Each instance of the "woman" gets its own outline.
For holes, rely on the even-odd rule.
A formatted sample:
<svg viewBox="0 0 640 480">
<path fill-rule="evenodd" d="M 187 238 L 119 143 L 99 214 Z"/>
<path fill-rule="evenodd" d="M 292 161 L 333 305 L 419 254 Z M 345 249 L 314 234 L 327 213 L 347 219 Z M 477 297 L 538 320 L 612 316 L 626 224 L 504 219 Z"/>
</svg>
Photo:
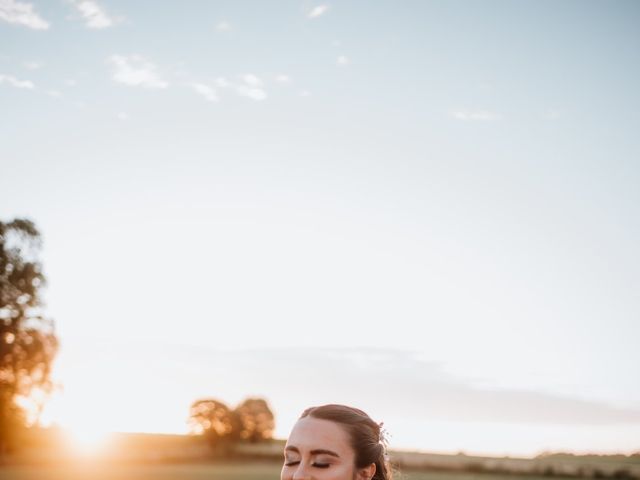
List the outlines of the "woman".
<svg viewBox="0 0 640 480">
<path fill-rule="evenodd" d="M 281 480 L 391 480 L 392 476 L 386 456 L 385 444 L 380 425 L 375 422 L 365 413 L 358 409 L 342 405 L 331 404 L 306 409 L 294 426 L 286 443 L 284 464 L 281 473 Z"/>
</svg>

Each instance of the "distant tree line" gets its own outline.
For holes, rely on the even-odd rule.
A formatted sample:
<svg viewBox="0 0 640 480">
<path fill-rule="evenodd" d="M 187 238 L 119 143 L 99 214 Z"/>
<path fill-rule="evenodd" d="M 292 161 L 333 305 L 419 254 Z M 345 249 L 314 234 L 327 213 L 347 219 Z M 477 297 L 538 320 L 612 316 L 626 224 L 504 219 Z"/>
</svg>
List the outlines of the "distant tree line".
<svg viewBox="0 0 640 480">
<path fill-rule="evenodd" d="M 560 459 L 562 458 L 595 459 L 620 460 L 629 459 L 636 459 L 640 458 L 640 451 L 635 452 L 628 454 L 599 454 L 595 453 L 583 454 L 577 454 L 569 452 L 557 452 L 545 451 L 534 457 L 539 459 L 546 458 L 556 458 Z"/>
<path fill-rule="evenodd" d="M 220 400 L 209 398 L 197 400 L 191 405 L 189 415 L 189 424 L 192 434 L 202 435 L 216 454 L 227 455 L 233 453 L 234 447 L 240 442 L 256 443 L 271 440 L 275 426 L 274 416 L 266 400 L 262 398 L 248 398 L 232 409 Z"/>
</svg>

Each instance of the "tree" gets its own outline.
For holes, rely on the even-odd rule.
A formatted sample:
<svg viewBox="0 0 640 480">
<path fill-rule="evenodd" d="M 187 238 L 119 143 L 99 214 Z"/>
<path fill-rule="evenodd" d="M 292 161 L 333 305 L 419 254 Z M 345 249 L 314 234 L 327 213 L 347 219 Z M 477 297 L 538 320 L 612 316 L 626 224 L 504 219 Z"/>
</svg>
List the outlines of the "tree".
<svg viewBox="0 0 640 480">
<path fill-rule="evenodd" d="M 241 403 L 235 410 L 240 420 L 241 425 L 240 438 L 253 442 L 257 442 L 272 439 L 275 426 L 274 416 L 266 401 L 261 398 L 248 398 Z"/>
<path fill-rule="evenodd" d="M 275 427 L 274 416 L 265 400 L 260 398 L 249 398 L 243 401 L 236 409 L 232 410 L 221 401 L 209 398 L 195 401 L 190 408 L 189 422 L 192 433 L 203 435 L 215 453 L 223 456 L 232 453 L 235 446 L 239 441 L 257 442 L 271 439 Z"/>
<path fill-rule="evenodd" d="M 231 444 L 237 439 L 236 437 L 239 431 L 237 417 L 229 407 L 219 400 L 211 399 L 202 399 L 194 402 L 190 408 L 189 422 L 192 433 L 203 435 L 214 451 L 223 454 L 228 453 Z"/>
<path fill-rule="evenodd" d="M 43 316 L 40 294 L 45 282 L 38 256 L 41 246 L 40 234 L 32 222 L 24 219 L 15 219 L 7 223 L 0 222 L 0 456 L 16 447 L 19 430 L 29 423 L 36 423 L 45 398 L 52 388 L 50 377 L 52 363 L 58 348 L 53 322 Z"/>
</svg>

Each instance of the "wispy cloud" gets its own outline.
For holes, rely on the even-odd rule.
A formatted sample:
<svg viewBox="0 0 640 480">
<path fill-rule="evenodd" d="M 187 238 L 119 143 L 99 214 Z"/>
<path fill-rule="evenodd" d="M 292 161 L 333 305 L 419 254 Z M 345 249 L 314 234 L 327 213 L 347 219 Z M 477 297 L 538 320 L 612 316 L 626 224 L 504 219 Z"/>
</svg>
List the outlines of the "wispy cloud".
<svg viewBox="0 0 640 480">
<path fill-rule="evenodd" d="M 329 8 L 329 5 L 324 4 L 314 7 L 308 14 L 308 18 L 316 18 L 321 16 L 327 12 Z"/>
<path fill-rule="evenodd" d="M 458 120 L 467 121 L 495 121 L 503 118 L 499 113 L 483 110 L 456 110 L 451 112 L 450 111 L 450 116 Z"/>
<path fill-rule="evenodd" d="M 250 98 L 257 101 L 261 101 L 266 99 L 267 95 L 263 87 L 263 83 L 261 79 L 255 75 L 251 74 L 246 74 L 241 76 L 243 84 L 236 85 L 236 91 L 238 95 Z"/>
<path fill-rule="evenodd" d="M 83 18 L 87 27 L 93 29 L 102 29 L 114 26 L 119 21 L 117 19 L 107 14 L 107 13 L 103 7 L 95 1 L 91 0 L 71 0 L 71 4 L 73 5 Z"/>
<path fill-rule="evenodd" d="M 195 91 L 202 96 L 209 102 L 218 102 L 219 98 L 216 91 L 211 87 L 205 84 L 199 83 L 191 83 L 189 86 Z"/>
<path fill-rule="evenodd" d="M 26 69 L 31 70 L 36 70 L 42 68 L 43 64 L 41 62 L 33 61 L 27 61 L 22 64 Z"/>
<path fill-rule="evenodd" d="M 37 30 L 45 30 L 49 28 L 49 23 L 46 21 L 35 12 L 32 4 L 20 2 L 13 0 L 0 0 L 0 19 L 9 23 L 21 25 Z"/>
<path fill-rule="evenodd" d="M 420 359 L 412 353 L 388 349 L 318 349 L 305 352 L 293 350 L 277 352 L 269 351 L 256 351 L 252 353 L 264 363 L 269 356 L 275 364 L 289 365 L 291 375 L 304 372 L 317 372 L 319 376 L 331 372 L 333 384 L 345 387 L 344 393 L 359 396 L 375 395 L 375 386 L 380 384 L 393 385 L 393 393 L 388 397 L 388 406 L 392 406 L 403 398 L 413 398 L 411 405 L 406 404 L 407 413 L 444 419 L 454 419 L 470 421 L 491 421 L 509 423 L 580 424 L 584 425 L 634 423 L 640 423 L 640 409 L 620 408 L 599 402 L 547 393 L 514 389 L 479 388 L 469 384 L 463 379 L 450 374 L 443 370 L 441 365 Z M 320 393 L 321 388 L 308 394 Z M 380 399 L 385 404 L 387 399 Z"/>
<path fill-rule="evenodd" d="M 337 58 L 337 64 L 340 66 L 346 66 L 350 64 L 350 59 L 347 57 L 343 55 L 342 55 Z"/>
<path fill-rule="evenodd" d="M 261 87 L 263 84 L 262 80 L 258 77 L 252 74 L 247 74 L 242 76 L 242 80 L 249 86 L 254 87 Z"/>
<path fill-rule="evenodd" d="M 285 85 L 292 83 L 291 79 L 288 75 L 284 74 L 280 74 L 275 76 L 275 81 L 280 84 Z"/>
<path fill-rule="evenodd" d="M 244 85 L 239 85 L 236 89 L 238 95 L 250 98 L 257 101 L 261 101 L 267 99 L 267 94 L 263 89 L 259 88 L 254 88 Z"/>
<path fill-rule="evenodd" d="M 107 59 L 113 70 L 113 79 L 117 82 L 132 86 L 138 86 L 146 88 L 151 88 L 160 89 L 168 87 L 169 83 L 162 79 L 156 70 L 155 65 L 139 55 L 131 55 L 127 56 L 119 55 L 113 55 Z"/>
<path fill-rule="evenodd" d="M 9 85 L 16 88 L 27 89 L 34 89 L 35 87 L 34 82 L 27 80 L 21 80 L 9 75 L 0 74 L 0 85 L 5 84 Z"/>
<path fill-rule="evenodd" d="M 231 93 L 257 101 L 265 100 L 268 96 L 265 88 L 265 82 L 255 74 L 249 73 L 238 75 L 231 79 L 220 77 L 216 78 L 213 83 L 207 83 L 198 81 L 185 84 L 207 100 L 213 102 L 219 102 L 224 95 Z"/>
<path fill-rule="evenodd" d="M 117 114 L 117 118 L 122 121 L 126 121 L 129 119 L 129 115 L 125 112 L 122 111 Z"/>
<path fill-rule="evenodd" d="M 250 385 L 257 391 L 270 392 L 270 396 L 282 404 L 284 398 L 306 406 L 333 399 L 342 403 L 355 403 L 365 398 L 375 399 L 376 408 L 396 413 L 397 417 L 410 416 L 417 421 L 424 419 L 451 421 L 542 424 L 549 425 L 605 425 L 640 424 L 640 409 L 619 407 L 598 401 L 549 393 L 511 388 L 477 387 L 467 380 L 447 372 L 441 364 L 421 359 L 417 353 L 390 349 L 367 348 L 333 349 L 260 349 L 225 351 L 205 348 L 186 347 L 172 350 L 182 360 L 184 379 L 192 371 L 198 379 L 203 365 L 216 365 L 216 374 L 221 377 L 231 373 L 239 385 Z M 290 390 L 290 378 L 313 379 L 301 382 L 298 389 Z M 379 385 L 388 386 L 387 396 L 379 396 Z M 255 370 L 258 365 L 270 367 L 262 370 Z M 137 347 L 132 345 L 131 350 L 134 356 Z M 158 347 L 158 355 L 162 355 L 163 347 Z M 404 405 L 401 412 L 396 409 L 399 404 Z"/>
</svg>

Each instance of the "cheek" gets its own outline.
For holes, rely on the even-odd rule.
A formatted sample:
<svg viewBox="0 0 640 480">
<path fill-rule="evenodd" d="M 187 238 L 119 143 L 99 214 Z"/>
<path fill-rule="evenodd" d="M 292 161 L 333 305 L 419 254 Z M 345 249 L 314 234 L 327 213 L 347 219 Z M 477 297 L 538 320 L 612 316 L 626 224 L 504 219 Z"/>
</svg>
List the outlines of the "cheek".
<svg viewBox="0 0 640 480">
<path fill-rule="evenodd" d="M 356 480 L 355 469 L 343 464 L 339 465 L 334 465 L 327 469 L 314 469 L 312 474 L 313 478 L 327 480 Z M 280 480 L 292 480 L 296 467 L 283 465 L 280 476 Z"/>
<path fill-rule="evenodd" d="M 323 478 L 334 480 L 354 480 L 355 476 L 354 475 L 354 469 L 346 465 L 339 465 L 334 468 L 331 474 Z"/>
</svg>

